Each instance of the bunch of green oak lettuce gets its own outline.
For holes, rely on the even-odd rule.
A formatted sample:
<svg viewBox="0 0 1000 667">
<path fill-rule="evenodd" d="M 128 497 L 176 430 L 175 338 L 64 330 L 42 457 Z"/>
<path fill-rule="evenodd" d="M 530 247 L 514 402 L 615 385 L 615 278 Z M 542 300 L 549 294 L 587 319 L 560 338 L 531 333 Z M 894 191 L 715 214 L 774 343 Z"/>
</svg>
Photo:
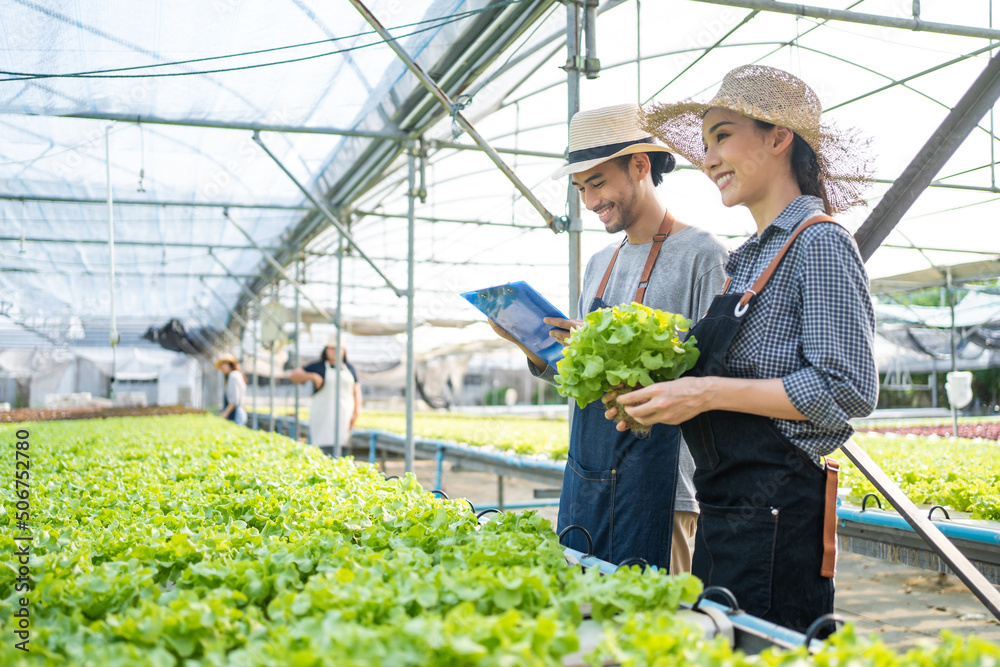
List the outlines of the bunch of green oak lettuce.
<svg viewBox="0 0 1000 667">
<path fill-rule="evenodd" d="M 572 332 L 557 367 L 558 373 L 555 377 L 560 394 L 575 399 L 581 408 L 598 399 L 611 389 L 622 388 L 626 391 L 664 381 L 675 379 L 694 366 L 699 354 L 694 336 L 682 341 L 682 335 L 689 330 L 691 322 L 683 316 L 653 309 L 637 303 L 600 309 L 588 314 L 582 327 Z M 637 431 L 637 425 L 630 423 L 632 429 Z M 619 417 L 624 417 L 624 412 L 619 409 Z"/>
</svg>

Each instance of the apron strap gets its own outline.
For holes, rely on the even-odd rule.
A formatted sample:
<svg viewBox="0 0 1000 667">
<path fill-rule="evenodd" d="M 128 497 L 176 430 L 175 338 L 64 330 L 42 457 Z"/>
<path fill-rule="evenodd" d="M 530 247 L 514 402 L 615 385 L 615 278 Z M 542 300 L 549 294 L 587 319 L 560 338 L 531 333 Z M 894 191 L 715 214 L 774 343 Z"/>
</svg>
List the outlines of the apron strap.
<svg viewBox="0 0 1000 667">
<path fill-rule="evenodd" d="M 671 215 L 669 211 L 665 211 L 665 214 L 657 233 L 653 238 L 653 242 L 648 255 L 636 292 L 634 300 L 636 302 L 642 304 L 650 276 L 664 241 L 669 235 L 676 219 Z"/>
<path fill-rule="evenodd" d="M 667 210 L 657 233 L 653 238 L 653 242 L 646 261 L 635 296 L 635 301 L 642 303 L 650 274 L 663 242 L 671 232 L 675 219 Z M 604 293 L 620 250 L 628 241 L 627 235 L 613 254 L 595 295 L 595 299 L 603 300 Z"/>
<path fill-rule="evenodd" d="M 837 518 L 836 513 L 839 463 L 834 459 L 825 456 L 826 480 L 823 537 L 823 555 L 821 565 L 821 576 L 827 578 L 833 578 L 835 574 L 836 558 L 837 554 L 836 535 Z"/>
<path fill-rule="evenodd" d="M 604 275 L 600 283 L 597 291 L 595 295 L 595 300 L 599 299 L 603 300 L 603 297 L 607 283 L 608 282 L 620 250 L 627 242 L 627 235 L 618 247 L 614 252 Z"/>
<path fill-rule="evenodd" d="M 750 289 L 745 292 L 739 303 L 738 311 L 745 312 L 752 297 L 761 292 L 768 282 L 791 246 L 800 233 L 814 224 L 825 222 L 839 224 L 832 217 L 825 215 L 817 215 L 805 221 L 798 226 L 772 261 L 754 283 Z"/>
</svg>

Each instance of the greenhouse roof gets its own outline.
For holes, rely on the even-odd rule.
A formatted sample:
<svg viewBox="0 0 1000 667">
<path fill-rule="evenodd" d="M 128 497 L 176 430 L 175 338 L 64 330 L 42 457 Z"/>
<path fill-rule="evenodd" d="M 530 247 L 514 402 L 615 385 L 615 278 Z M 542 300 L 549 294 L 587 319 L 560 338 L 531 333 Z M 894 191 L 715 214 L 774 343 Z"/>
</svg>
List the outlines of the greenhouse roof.
<svg viewBox="0 0 1000 667">
<path fill-rule="evenodd" d="M 115 302 L 121 330 L 138 332 L 176 317 L 191 327 L 237 325 L 251 293 L 292 304 L 294 292 L 262 253 L 269 254 L 294 277 L 296 256 L 304 258 L 303 282 L 313 310 L 337 310 L 336 229 L 293 179 L 350 229 L 357 244 L 343 260 L 343 317 L 391 327 L 405 320 L 407 275 L 408 141 L 427 152 L 415 211 L 415 320 L 432 324 L 479 319 L 457 292 L 513 280 L 527 280 L 562 307 L 569 298 L 567 234 L 557 235 L 459 126 L 454 110 L 442 107 L 348 0 L 223 0 L 141 4 L 113 1 L 15 0 L 0 5 L 0 301 L 2 343 L 68 342 L 106 326 L 110 314 L 108 185 L 113 195 Z M 747 62 L 762 62 L 800 74 L 817 90 L 830 120 L 871 134 L 878 157 L 870 203 L 874 207 L 986 67 L 1000 34 L 992 25 L 1000 0 L 971 4 L 923 2 L 921 32 L 879 25 L 762 11 L 754 0 L 663 3 L 601 2 L 596 43 L 601 77 L 581 81 L 580 106 L 585 109 L 626 101 L 708 99 L 727 70 Z M 404 49 L 436 81 L 550 212 L 566 214 L 567 186 L 548 179 L 565 152 L 567 112 L 566 6 L 552 1 L 379 0 L 368 7 Z M 998 236 L 984 233 L 984 222 L 1000 218 L 992 109 L 965 140 L 868 264 L 872 278 L 1000 256 Z M 668 177 L 660 192 L 673 213 L 737 243 L 754 229 L 746 211 L 724 209 L 707 178 L 684 168 Z M 896 3 L 883 0 L 820 3 L 904 22 Z M 584 211 L 583 260 L 611 240 Z M 433 331 L 433 343 L 452 343 L 488 332 L 472 328 Z M 854 230 L 870 212 L 860 209 L 841 218 Z"/>
</svg>

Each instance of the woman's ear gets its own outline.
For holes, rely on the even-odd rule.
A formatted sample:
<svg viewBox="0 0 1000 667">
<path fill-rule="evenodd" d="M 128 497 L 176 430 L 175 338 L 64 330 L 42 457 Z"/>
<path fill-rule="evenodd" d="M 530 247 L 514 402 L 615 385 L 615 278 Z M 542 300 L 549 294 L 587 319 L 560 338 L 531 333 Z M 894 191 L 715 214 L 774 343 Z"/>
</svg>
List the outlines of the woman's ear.
<svg viewBox="0 0 1000 667">
<path fill-rule="evenodd" d="M 776 154 L 782 153 L 786 150 L 790 150 L 795 136 L 793 131 L 786 127 L 779 126 L 775 126 L 772 131 L 772 145 L 771 147 Z"/>
</svg>

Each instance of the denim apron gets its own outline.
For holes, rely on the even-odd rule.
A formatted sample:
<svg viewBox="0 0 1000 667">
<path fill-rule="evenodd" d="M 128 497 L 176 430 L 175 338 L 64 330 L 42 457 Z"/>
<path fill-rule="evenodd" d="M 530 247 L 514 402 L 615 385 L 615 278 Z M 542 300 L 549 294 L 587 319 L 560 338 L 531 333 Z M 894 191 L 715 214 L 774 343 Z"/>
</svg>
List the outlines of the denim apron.
<svg viewBox="0 0 1000 667">
<path fill-rule="evenodd" d="M 725 411 L 708 411 L 680 425 L 696 465 L 694 479 L 700 510 L 692 570 L 707 586 L 723 586 L 733 592 L 742 610 L 791 629 L 803 631 L 820 615 L 832 612 L 834 591 L 832 572 L 822 577 L 827 472 L 779 432 L 768 417 Z M 799 233 L 811 224 L 834 221 L 823 215 L 804 221 L 747 294 L 726 294 L 729 282 L 689 335 L 695 336 L 701 353 L 695 367 L 686 375 L 729 377 L 725 356 L 756 294 L 760 292 Z"/>
<path fill-rule="evenodd" d="M 614 422 L 603 417 L 607 407 L 598 399 L 574 413 L 557 523 L 559 533 L 568 525 L 580 525 L 592 535 L 594 555 L 614 564 L 637 556 L 658 567 L 669 570 L 679 453 L 679 427 L 661 424 L 654 425 L 649 436 L 641 438 L 628 431 L 623 433 L 616 430 Z M 654 239 L 634 300 L 642 304 L 649 276 L 664 239 L 669 235 L 674 219 L 668 212 Z M 619 246 L 612 258 L 588 312 L 607 307 L 603 300 L 604 291 L 618 255 Z M 566 546 L 584 552 L 588 549 L 586 540 L 579 531 L 571 531 L 563 537 Z"/>
</svg>

